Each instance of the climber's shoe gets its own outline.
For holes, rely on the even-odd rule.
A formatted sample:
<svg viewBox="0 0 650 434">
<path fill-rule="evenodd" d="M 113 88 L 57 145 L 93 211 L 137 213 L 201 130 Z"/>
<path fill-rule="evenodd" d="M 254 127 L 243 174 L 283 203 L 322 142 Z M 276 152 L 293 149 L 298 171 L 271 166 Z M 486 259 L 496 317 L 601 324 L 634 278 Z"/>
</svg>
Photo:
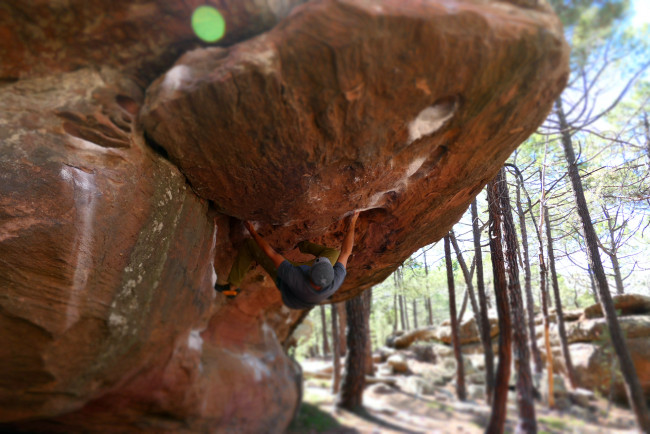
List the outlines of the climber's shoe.
<svg viewBox="0 0 650 434">
<path fill-rule="evenodd" d="M 217 292 L 222 292 L 227 291 L 230 289 L 230 285 L 228 284 L 221 284 L 215 283 L 214 288 Z"/>
<path fill-rule="evenodd" d="M 228 297 L 230 300 L 239 294 L 240 290 L 239 288 L 235 289 L 231 289 L 229 284 L 214 284 L 214 289 L 218 292 L 222 293 Z"/>
</svg>

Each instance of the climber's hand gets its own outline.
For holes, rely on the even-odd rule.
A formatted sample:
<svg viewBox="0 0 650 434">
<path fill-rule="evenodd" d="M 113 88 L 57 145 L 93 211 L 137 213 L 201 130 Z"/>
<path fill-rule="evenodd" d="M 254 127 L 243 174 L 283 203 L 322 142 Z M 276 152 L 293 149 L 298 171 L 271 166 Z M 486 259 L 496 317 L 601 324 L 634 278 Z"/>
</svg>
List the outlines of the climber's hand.
<svg viewBox="0 0 650 434">
<path fill-rule="evenodd" d="M 251 235 L 255 234 L 256 233 L 255 229 L 252 224 L 248 221 L 246 221 L 245 220 L 244 225 Z"/>
</svg>

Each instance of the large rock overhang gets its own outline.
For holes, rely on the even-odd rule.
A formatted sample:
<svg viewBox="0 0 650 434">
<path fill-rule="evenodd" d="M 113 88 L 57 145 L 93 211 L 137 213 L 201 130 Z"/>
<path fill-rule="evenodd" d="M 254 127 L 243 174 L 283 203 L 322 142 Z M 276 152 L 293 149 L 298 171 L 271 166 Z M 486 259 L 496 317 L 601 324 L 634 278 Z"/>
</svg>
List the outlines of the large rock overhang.
<svg viewBox="0 0 650 434">
<path fill-rule="evenodd" d="M 187 177 L 197 194 L 212 201 L 221 214 L 256 222 L 269 242 L 291 258 L 297 241 L 315 238 L 325 243 L 340 245 L 344 217 L 354 210 L 364 210 L 345 285 L 334 300 L 345 299 L 382 280 L 416 249 L 441 238 L 510 155 L 542 122 L 568 78 L 568 50 L 558 18 L 546 8 L 527 8 L 504 2 L 391 0 L 385 1 L 312 1 L 295 9 L 292 14 L 269 32 L 231 47 L 200 49 L 187 53 L 149 88 L 141 118 L 148 138 L 163 149 Z"/>
<path fill-rule="evenodd" d="M 363 210 L 345 285 L 332 301 L 349 298 L 383 279 L 416 249 L 442 237 L 515 148 L 540 124 L 566 82 L 568 51 L 559 21 L 549 10 L 497 2 L 459 0 L 315 1 L 305 4 L 267 33 L 225 48 L 207 48 L 189 52 L 148 90 L 143 102 L 143 89 L 181 52 L 199 45 L 188 23 L 192 2 L 159 0 L 55 1 L 1 4 L 0 31 L 0 168 L 0 324 L 10 332 L 0 334 L 0 422 L 3 428 L 32 432 L 139 431 L 143 426 L 162 431 L 283 431 L 298 403 L 297 370 L 281 347 L 306 312 L 283 308 L 278 291 L 260 269 L 250 274 L 235 301 L 213 293 L 213 261 L 219 275 L 226 272 L 243 235 L 241 219 L 253 220 L 273 246 L 292 259 L 300 258 L 294 246 L 304 238 L 340 246 L 346 215 L 356 209 Z M 214 0 L 229 20 L 228 45 L 266 30 L 302 0 Z M 144 127 L 149 140 L 172 164 L 146 146 Z"/>
</svg>

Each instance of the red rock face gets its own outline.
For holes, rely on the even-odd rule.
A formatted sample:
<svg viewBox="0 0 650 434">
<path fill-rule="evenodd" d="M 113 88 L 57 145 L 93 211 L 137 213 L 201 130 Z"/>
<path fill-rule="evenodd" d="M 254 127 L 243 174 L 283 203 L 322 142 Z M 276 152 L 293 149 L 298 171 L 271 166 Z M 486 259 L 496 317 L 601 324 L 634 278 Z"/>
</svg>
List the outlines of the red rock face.
<svg viewBox="0 0 650 434">
<path fill-rule="evenodd" d="M 8 1 L 0 4 L 0 57 L 4 60 L 0 65 L 0 77 L 7 79 L 25 78 L 75 70 L 85 66 L 102 65 L 120 69 L 137 78 L 144 85 L 157 76 L 183 52 L 201 45 L 191 28 L 191 14 L 199 6 L 208 3 L 221 11 L 227 24 L 227 31 L 220 44 L 231 44 L 261 32 L 273 26 L 295 6 L 305 0 L 294 0 L 261 2 L 253 0 L 170 1 L 164 0 L 118 0 L 102 1 L 70 0 L 63 2 L 54 2 L 49 0 Z"/>
<path fill-rule="evenodd" d="M 199 45 L 187 24 L 194 2 L 145 1 L 43 2 L 0 4 L 0 304 L 0 429 L 53 432 L 206 431 L 283 432 L 298 405 L 297 370 L 281 347 L 306 312 L 287 310 L 271 280 L 260 269 L 249 274 L 234 302 L 213 292 L 214 270 L 226 274 L 244 236 L 240 219 L 252 219 L 272 244 L 291 259 L 301 258 L 294 245 L 306 238 L 339 247 L 347 214 L 361 208 L 354 254 L 348 264 L 348 279 L 334 301 L 349 298 L 383 279 L 416 249 L 442 237 L 516 146 L 538 126 L 567 79 L 567 50 L 558 20 L 547 11 L 500 2 L 479 4 L 468 0 L 313 1 L 301 7 L 267 33 L 225 48 L 209 48 L 188 52 L 165 72 L 175 54 Z M 230 1 L 215 1 L 231 25 L 223 44 L 230 44 L 266 29 L 298 2 Z"/>
<path fill-rule="evenodd" d="M 3 129 L 0 195 L 2 206 L 2 231 L 0 237 L 0 324 L 0 358 L 2 366 L 0 420 L 55 415 L 75 409 L 134 375 L 144 364 L 172 350 L 170 343 L 193 328 L 204 329 L 213 296 L 211 289 L 214 224 L 207 214 L 207 203 L 193 194 L 176 168 L 148 149 L 134 132 L 139 90 L 116 74 L 81 71 L 64 77 L 20 82 L 2 91 L 1 106 L 10 127 Z"/>
<path fill-rule="evenodd" d="M 470 1 L 429 2 L 396 0 L 383 2 L 317 1 L 298 7 L 290 17 L 267 33 L 227 49 L 196 50 L 185 55 L 148 89 L 142 119 L 147 135 L 166 150 L 199 195 L 213 201 L 220 212 L 241 219 L 257 221 L 268 240 L 289 256 L 298 241 L 320 237 L 323 242 L 340 246 L 342 219 L 354 209 L 368 210 L 362 215 L 357 245 L 345 285 L 337 300 L 350 296 L 382 280 L 416 248 L 441 238 L 518 144 L 537 128 L 567 80 L 567 50 L 557 18 L 548 12 L 500 3 L 478 5 Z"/>
</svg>

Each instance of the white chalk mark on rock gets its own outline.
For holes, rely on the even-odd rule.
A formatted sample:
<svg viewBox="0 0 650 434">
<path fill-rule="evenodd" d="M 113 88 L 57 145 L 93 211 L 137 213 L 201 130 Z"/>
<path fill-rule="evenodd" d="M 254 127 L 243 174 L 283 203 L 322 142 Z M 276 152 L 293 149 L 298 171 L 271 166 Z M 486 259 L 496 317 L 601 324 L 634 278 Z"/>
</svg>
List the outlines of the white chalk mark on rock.
<svg viewBox="0 0 650 434">
<path fill-rule="evenodd" d="M 457 104 L 454 100 L 453 102 L 445 102 L 430 106 L 421 111 L 415 119 L 409 123 L 408 127 L 409 131 L 409 144 L 425 136 L 432 134 L 440 129 L 454 114 L 457 108 Z"/>
</svg>

